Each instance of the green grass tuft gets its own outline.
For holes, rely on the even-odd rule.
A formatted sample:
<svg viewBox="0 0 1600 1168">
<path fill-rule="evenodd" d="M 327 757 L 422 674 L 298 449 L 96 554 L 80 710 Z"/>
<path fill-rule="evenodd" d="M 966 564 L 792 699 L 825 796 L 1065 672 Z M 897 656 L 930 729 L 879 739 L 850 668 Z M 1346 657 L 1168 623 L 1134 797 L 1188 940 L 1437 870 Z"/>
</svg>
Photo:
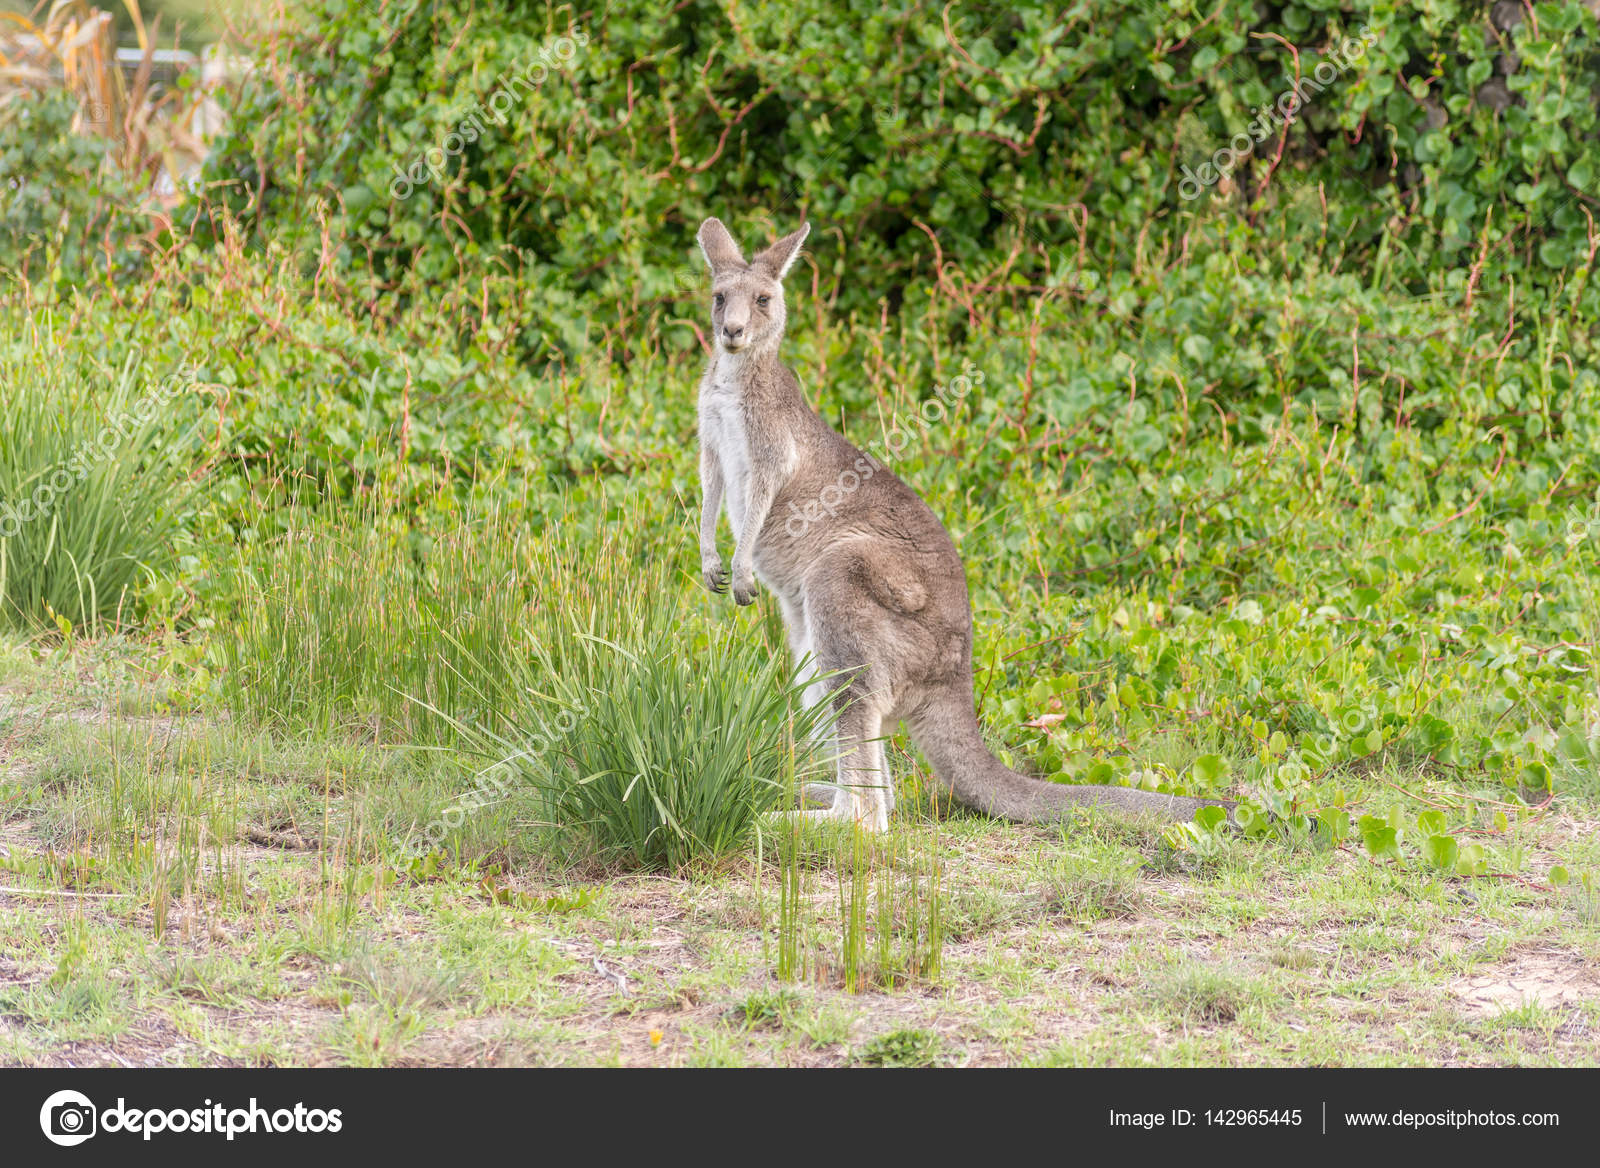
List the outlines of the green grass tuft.
<svg viewBox="0 0 1600 1168">
<path fill-rule="evenodd" d="M 1186 1023 L 1229 1023 L 1235 1021 L 1248 1007 L 1259 1002 L 1263 994 L 1258 986 L 1233 970 L 1196 963 L 1184 962 L 1157 974 L 1144 992 L 1148 1000 Z"/>
<path fill-rule="evenodd" d="M 182 374 L 158 383 L 147 379 L 140 364 L 132 357 L 108 377 L 65 363 L 55 346 L 36 341 L 0 347 L 0 626 L 30 632 L 43 628 L 97 635 L 105 624 L 124 625 L 140 614 L 146 586 L 177 562 L 177 537 L 188 481 L 180 459 L 171 456 L 173 397 L 189 390 Z"/>
<path fill-rule="evenodd" d="M 938 1035 L 923 1029 L 906 1028 L 892 1031 L 874 1038 L 855 1053 L 855 1061 L 862 1065 L 882 1067 L 927 1067 L 939 1064 L 942 1042 Z"/>
<path fill-rule="evenodd" d="M 1138 882 L 1137 870 L 1109 859 L 1072 857 L 1052 868 L 1044 876 L 1044 895 L 1049 909 L 1081 921 L 1131 918 L 1137 914 L 1142 904 L 1143 895 Z"/>
</svg>

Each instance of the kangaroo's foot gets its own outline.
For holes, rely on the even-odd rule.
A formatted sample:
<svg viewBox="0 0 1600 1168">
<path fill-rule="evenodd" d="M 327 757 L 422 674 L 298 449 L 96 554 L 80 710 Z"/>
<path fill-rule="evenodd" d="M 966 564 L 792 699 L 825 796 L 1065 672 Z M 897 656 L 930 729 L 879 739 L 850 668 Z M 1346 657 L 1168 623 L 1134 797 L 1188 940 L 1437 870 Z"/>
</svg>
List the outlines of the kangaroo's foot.
<svg viewBox="0 0 1600 1168">
<path fill-rule="evenodd" d="M 769 818 L 778 822 L 788 822 L 796 819 L 813 822 L 839 821 L 859 823 L 866 831 L 881 832 L 888 830 L 887 801 L 882 790 L 877 788 L 851 787 L 828 783 L 809 783 L 802 786 L 800 794 L 801 808 L 775 812 Z M 807 802 L 822 803 L 822 807 L 806 807 Z"/>
<path fill-rule="evenodd" d="M 801 786 L 800 803 L 802 808 L 834 811 L 848 796 L 842 788 L 833 783 L 807 783 Z"/>
<path fill-rule="evenodd" d="M 848 794 L 834 784 L 808 783 L 801 786 L 798 797 L 798 807 L 773 811 L 764 817 L 769 823 L 779 826 L 796 822 L 819 822 L 848 819 L 850 810 L 850 800 Z"/>
<path fill-rule="evenodd" d="M 856 787 L 851 791 L 855 821 L 866 830 L 878 833 L 888 832 L 888 811 L 889 803 L 887 792 L 883 787 Z"/>
</svg>

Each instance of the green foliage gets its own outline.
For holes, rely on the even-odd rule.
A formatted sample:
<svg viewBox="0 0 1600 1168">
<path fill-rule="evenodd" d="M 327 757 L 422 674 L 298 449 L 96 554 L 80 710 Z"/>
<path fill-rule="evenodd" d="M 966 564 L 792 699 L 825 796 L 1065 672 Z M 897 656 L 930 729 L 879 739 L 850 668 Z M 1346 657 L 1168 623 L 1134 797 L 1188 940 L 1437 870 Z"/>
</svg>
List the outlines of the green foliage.
<svg viewBox="0 0 1600 1168">
<path fill-rule="evenodd" d="M 1118 303 L 1118 272 L 1178 249 L 1199 253 L 1239 230 L 1301 274 L 1339 271 L 1420 291 L 1464 287 L 1474 257 L 1488 260 L 1471 280 L 1494 286 L 1514 274 L 1550 290 L 1573 280 L 1592 310 L 1588 274 L 1595 236 L 1584 209 L 1600 188 L 1593 93 L 1600 78 L 1595 18 L 1583 5 L 1540 4 L 1498 28 L 1487 0 L 1448 0 L 1421 10 L 1377 0 L 1338 5 L 1302 0 L 1264 11 L 1251 0 L 1140 6 L 1097 0 L 1066 10 L 1042 3 L 891 10 L 856 0 L 815 0 L 736 13 L 705 0 L 660 9 L 643 3 L 488 6 L 457 0 L 303 0 L 299 23 L 272 42 L 212 169 L 261 238 L 317 238 L 325 214 L 342 265 L 390 279 L 409 273 L 434 281 L 515 263 L 545 302 L 524 343 L 535 358 L 581 349 L 603 305 L 620 315 L 613 338 L 693 298 L 685 279 L 700 218 L 715 211 L 745 233 L 771 232 L 803 210 L 835 240 L 817 275 L 845 312 L 898 303 L 932 274 L 928 230 L 937 233 L 952 285 L 1023 308 L 1031 286 Z M 1184 181 L 1242 136 L 1249 146 L 1222 180 L 1191 188 Z M 1304 103 L 1281 143 L 1282 118 L 1260 119 L 1298 86 Z M 969 315 L 952 301 L 947 324 Z"/>
<path fill-rule="evenodd" d="M 67 90 L 52 90 L 40 95 L 0 103 L 0 273 L 49 285 L 68 296 L 74 286 L 107 278 L 124 284 L 144 267 L 138 234 L 149 222 L 139 211 L 142 193 L 137 183 L 114 164 L 115 147 L 109 139 L 71 129 L 80 102 Z"/>
<path fill-rule="evenodd" d="M 1385 956 L 1410 946 L 1461 896 L 1515 917 L 1539 945 L 1600 920 L 1593 846 L 1557 824 L 1591 818 L 1600 795 L 1600 375 L 1596 375 L 1597 27 L 1588 5 L 1208 0 L 883 9 L 845 0 L 786 5 L 487 4 L 456 0 L 302 0 L 247 48 L 256 63 L 205 178 L 169 229 L 55 97 L 0 104 L 0 272 L 0 385 L 0 504 L 11 505 L 140 392 L 190 368 L 197 386 L 28 528 L 0 538 L 0 617 L 64 672 L 107 615 L 134 617 L 189 674 L 160 693 L 204 714 L 192 735 L 119 728 L 44 760 L 3 797 L 49 845 L 0 866 L 46 888 L 129 897 L 141 930 L 188 929 L 195 894 L 256 917 L 261 890 L 233 846 L 316 849 L 328 883 L 301 925 L 331 961 L 362 912 L 471 904 L 498 938 L 507 913 L 584 929 L 611 915 L 603 893 L 524 880 L 552 861 L 677 870 L 753 850 L 767 970 L 856 992 L 922 985 L 969 967 L 1014 997 L 1013 958 L 984 936 L 1057 912 L 1084 923 L 1163 911 L 1141 897 L 1135 862 L 1219 876 L 1208 936 L 1251 933 L 1250 883 L 1304 875 L 1306 921 Z M 858 445 L 907 434 L 889 462 L 946 523 L 969 569 L 980 716 L 1009 761 L 1046 779 L 1237 798 L 1236 814 L 1156 827 L 1085 815 L 1071 856 L 1007 881 L 1017 835 L 927 809 L 908 742 L 890 744 L 904 798 L 886 838 L 767 819 L 813 764 L 772 598 L 741 614 L 695 583 L 694 383 L 703 368 L 704 280 L 692 233 L 713 212 L 753 244 L 807 217 L 818 230 L 791 284 L 788 359 L 817 408 Z M 1259 1022 L 1269 992 L 1241 971 L 1182 960 L 1121 997 L 1165 1016 L 1131 1030 L 1185 1035 L 1178 1058 L 1277 1041 Z M 393 1048 L 454 984 L 358 961 L 333 989 L 359 1060 Z M 119 1023 L 120 990 L 69 929 L 51 986 L 15 997 L 23 1014 Z M 1295 82 L 1333 61 L 1338 76 L 1215 181 L 1192 179 Z M 806 1022 L 791 990 L 745 999 L 743 1023 L 845 1042 L 849 1018 Z M 921 1066 L 943 1058 L 937 1034 L 902 1029 L 849 1051 L 864 1064 Z M 1383 976 L 1338 957 L 1327 996 L 1347 1023 Z M 941 865 L 950 844 L 992 857 L 952 900 Z M 0 734 L 31 735 L 49 714 L 0 701 Z M 113 678 L 73 675 L 72 698 L 121 699 Z M 1084 1058 L 1135 1050 L 1099 1026 Z M 1310 1059 L 1351 1058 L 1323 1035 L 1299 1043 Z M 485 114 L 515 74 L 523 78 L 502 122 Z M 1376 34 L 1360 54 L 1334 61 L 1364 25 Z M 555 959 L 516 938 L 518 967 Z M 280 890 L 306 901 L 299 866 Z M 978 391 L 949 395 L 958 369 Z"/>
<path fill-rule="evenodd" d="M 1243 836 L 1364 851 L 1376 862 L 1471 875 L 1517 867 L 1515 842 L 1481 808 L 1523 812 L 1600 795 L 1591 648 L 1600 629 L 1600 399 L 1590 262 L 1595 22 L 1580 6 L 1537 5 L 1501 29 L 1487 3 L 1216 5 L 1032 7 L 891 13 L 811 0 L 797 9 L 514 7 L 314 0 L 267 39 L 209 176 L 219 184 L 148 264 L 136 297 L 62 280 L 9 293 L 0 310 L 15 325 L 46 300 L 93 324 L 59 338 L 65 361 L 195 368 L 215 401 L 183 403 L 187 456 L 217 468 L 187 531 L 203 553 L 158 585 L 195 634 L 220 627 L 209 658 L 242 716 L 437 746 L 533 713 L 519 689 L 534 645 L 568 644 L 548 618 L 627 584 L 540 549 L 598 546 L 619 518 L 634 526 L 621 567 L 684 562 L 684 516 L 695 506 L 693 384 L 703 365 L 694 225 L 715 211 L 751 243 L 804 214 L 820 227 L 793 289 L 788 357 L 821 411 L 857 443 L 909 433 L 892 463 L 949 527 L 971 571 L 981 714 L 1017 765 L 1054 779 L 1240 797 Z M 1378 34 L 1299 114 L 1279 155 L 1275 136 L 1193 200 L 1179 184 L 1294 80 L 1306 75 L 1364 23 Z M 24 184 L 30 226 L 94 198 L 87 161 L 61 170 L 59 200 Z M 725 616 L 672 573 L 653 578 L 692 639 Z M 528 78 L 511 107 L 456 153 L 448 134 L 517 72 Z M 1236 834 L 1201 821 L 1167 835 L 1179 849 L 1222 855 Z M 437 146 L 443 165 L 398 197 L 395 174 Z M 646 658 L 608 657 L 607 668 L 669 684 Z M 929 396 L 970 362 L 982 391 Z"/>
<path fill-rule="evenodd" d="M 1512 831 L 1513 822 L 1503 810 L 1492 814 L 1489 833 L 1496 842 L 1461 842 L 1456 836 L 1463 833 L 1484 834 L 1483 828 L 1451 826 L 1451 818 L 1443 810 L 1429 809 L 1414 814 L 1397 805 L 1384 816 L 1361 815 L 1356 826 L 1367 854 L 1375 860 L 1391 860 L 1404 864 L 1419 862 L 1425 867 L 1443 875 L 1467 877 L 1518 871 L 1523 865 L 1523 852 Z M 1566 870 L 1558 865 L 1551 872 L 1551 885 L 1560 885 Z"/>
<path fill-rule="evenodd" d="M 944 887 L 940 857 L 931 841 L 923 848 L 897 827 L 882 836 L 867 832 L 858 824 L 827 820 L 808 825 L 801 817 L 791 817 L 776 830 L 779 876 L 775 969 L 784 981 L 812 981 L 855 993 L 938 980 L 950 908 Z M 837 882 L 831 888 L 815 874 L 827 869 L 838 872 Z"/>
<path fill-rule="evenodd" d="M 224 698 L 237 713 L 279 729 L 341 733 L 356 729 L 377 741 L 442 744 L 457 740 L 457 724 L 493 726 L 516 703 L 517 663 L 528 654 L 535 632 L 527 616 L 540 600 L 551 601 L 562 582 L 575 589 L 566 599 L 591 598 L 587 580 L 573 569 L 579 553 L 565 541 L 541 539 L 523 523 L 526 505 L 509 499 L 504 506 L 454 516 L 456 522 L 409 530 L 404 516 L 381 502 L 358 511 L 291 511 L 282 534 L 243 544 L 233 558 L 225 587 L 237 600 L 229 635 L 217 643 Z"/>
<path fill-rule="evenodd" d="M 718 858 L 746 844 L 759 814 L 773 807 L 793 766 L 809 774 L 808 740 L 832 716 L 826 708 L 797 709 L 802 686 L 782 657 L 730 627 L 689 635 L 666 582 L 664 561 L 650 561 L 637 523 L 624 522 L 587 542 L 553 510 L 542 533 L 524 526 L 530 504 L 459 515 L 414 551 L 391 509 L 297 519 L 284 535 L 240 552 L 233 587 L 241 598 L 236 633 L 221 643 L 223 696 L 240 715 L 285 731 L 355 732 L 376 742 L 450 746 L 485 760 L 466 796 L 416 826 L 407 840 L 412 850 L 441 848 L 482 799 L 520 791 L 546 823 L 557 825 L 607 861 L 629 867 L 680 869 L 692 861 Z"/>
<path fill-rule="evenodd" d="M 799 995 L 787 988 L 774 991 L 763 991 L 752 994 L 729 1013 L 730 1018 L 749 1028 L 778 1028 L 786 1025 L 795 1012 L 800 1002 Z"/>
</svg>

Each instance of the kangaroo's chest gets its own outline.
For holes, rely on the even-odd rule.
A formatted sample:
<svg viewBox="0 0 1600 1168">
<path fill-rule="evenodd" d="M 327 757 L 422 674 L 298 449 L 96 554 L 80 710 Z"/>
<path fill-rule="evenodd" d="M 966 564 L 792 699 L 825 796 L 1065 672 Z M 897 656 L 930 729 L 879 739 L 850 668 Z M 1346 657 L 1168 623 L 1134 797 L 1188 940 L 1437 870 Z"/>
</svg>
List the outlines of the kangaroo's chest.
<svg viewBox="0 0 1600 1168">
<path fill-rule="evenodd" d="M 742 404 L 733 394 L 723 391 L 714 382 L 702 400 L 702 440 L 709 443 L 717 458 L 723 476 L 725 505 L 734 533 L 742 533 L 747 508 L 751 467 L 751 448 L 746 419 Z"/>
</svg>

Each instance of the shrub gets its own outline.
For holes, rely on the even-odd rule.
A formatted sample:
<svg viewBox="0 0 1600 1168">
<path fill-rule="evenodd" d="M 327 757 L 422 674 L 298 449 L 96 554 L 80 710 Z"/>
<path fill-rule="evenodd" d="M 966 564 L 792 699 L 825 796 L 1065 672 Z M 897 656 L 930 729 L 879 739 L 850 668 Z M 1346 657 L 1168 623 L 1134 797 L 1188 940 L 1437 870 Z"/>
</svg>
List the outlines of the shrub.
<svg viewBox="0 0 1600 1168">
<path fill-rule="evenodd" d="M 142 194 L 136 182 L 115 164 L 115 145 L 108 139 L 74 130 L 79 99 L 63 89 L 0 104 L 0 269 L 36 279 L 54 278 L 64 290 L 101 272 L 125 277 L 138 263 L 135 235 L 147 222 L 139 207 Z"/>
<path fill-rule="evenodd" d="M 1446 0 L 1422 10 L 1365 0 L 1352 3 L 1179 0 L 1161 6 L 1024 4 L 892 9 L 853 0 L 805 0 L 731 16 L 716 2 L 488 6 L 461 0 L 301 0 L 296 23 L 268 39 L 212 173 L 233 186 L 232 205 L 265 236 L 316 238 L 325 213 L 352 267 L 438 278 L 513 258 L 540 289 L 548 314 L 527 339 L 537 350 L 574 350 L 573 308 L 595 301 L 621 309 L 623 337 L 657 306 L 692 298 L 693 228 L 714 210 L 748 233 L 803 211 L 849 248 L 849 269 L 823 260 L 818 275 L 843 310 L 897 309 L 913 280 L 932 280 L 936 232 L 948 286 L 1011 303 L 1039 285 L 1077 294 L 1106 270 L 1201 253 L 1241 230 L 1303 272 L 1337 270 L 1426 290 L 1448 269 L 1457 290 L 1481 250 L 1486 284 L 1512 272 L 1552 289 L 1588 267 L 1594 235 L 1583 210 L 1600 183 L 1594 92 L 1600 69 L 1595 18 L 1583 5 Z M 1297 87 L 1301 105 L 1292 124 L 1257 119 Z M 1243 135 L 1251 144 L 1215 178 L 1207 167 Z M 950 301 L 950 325 L 969 320 L 968 306 Z"/>
</svg>

